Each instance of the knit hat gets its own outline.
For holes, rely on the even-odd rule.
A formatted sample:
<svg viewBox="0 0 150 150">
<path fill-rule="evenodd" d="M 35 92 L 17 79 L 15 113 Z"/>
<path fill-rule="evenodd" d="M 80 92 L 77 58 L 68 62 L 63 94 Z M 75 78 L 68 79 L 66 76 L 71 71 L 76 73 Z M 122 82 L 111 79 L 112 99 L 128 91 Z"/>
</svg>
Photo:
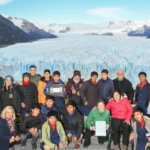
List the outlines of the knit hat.
<svg viewBox="0 0 150 150">
<path fill-rule="evenodd" d="M 30 78 L 30 74 L 27 72 L 25 72 L 22 77 L 24 80 L 25 75 L 26 76 Z"/>
<path fill-rule="evenodd" d="M 73 76 L 73 77 L 77 75 L 81 76 L 81 72 L 79 70 L 75 70 Z"/>
<path fill-rule="evenodd" d="M 10 75 L 8 75 L 5 77 L 5 81 L 7 78 L 10 78 L 12 82 L 14 82 L 14 78 Z"/>
<path fill-rule="evenodd" d="M 58 114 L 57 111 L 53 110 L 51 112 L 50 110 L 47 114 L 47 118 L 49 118 L 53 116 L 57 118 L 58 118 Z"/>
</svg>

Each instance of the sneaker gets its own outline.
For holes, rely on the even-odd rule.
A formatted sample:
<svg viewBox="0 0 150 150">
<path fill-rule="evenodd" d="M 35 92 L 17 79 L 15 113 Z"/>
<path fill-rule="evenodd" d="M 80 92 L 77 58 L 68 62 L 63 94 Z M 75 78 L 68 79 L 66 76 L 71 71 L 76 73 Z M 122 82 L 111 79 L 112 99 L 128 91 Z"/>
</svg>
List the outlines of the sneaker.
<svg viewBox="0 0 150 150">
<path fill-rule="evenodd" d="M 23 148 L 27 147 L 26 146 L 26 140 L 22 141 L 21 142 L 22 149 Z"/>
<path fill-rule="evenodd" d="M 80 148 L 80 144 L 75 144 L 74 149 L 77 150 Z"/>
<path fill-rule="evenodd" d="M 37 147 L 36 143 L 32 143 L 32 150 L 36 150 L 37 148 Z"/>
</svg>

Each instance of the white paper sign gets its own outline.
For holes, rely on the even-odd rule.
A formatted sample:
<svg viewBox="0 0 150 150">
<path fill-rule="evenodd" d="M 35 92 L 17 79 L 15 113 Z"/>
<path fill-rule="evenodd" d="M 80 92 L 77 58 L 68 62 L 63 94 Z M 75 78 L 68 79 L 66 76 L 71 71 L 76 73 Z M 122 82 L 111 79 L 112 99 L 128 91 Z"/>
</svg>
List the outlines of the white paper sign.
<svg viewBox="0 0 150 150">
<path fill-rule="evenodd" d="M 95 135 L 98 136 L 106 136 L 106 121 L 96 121 L 96 125 L 95 123 L 96 128 Z"/>
</svg>

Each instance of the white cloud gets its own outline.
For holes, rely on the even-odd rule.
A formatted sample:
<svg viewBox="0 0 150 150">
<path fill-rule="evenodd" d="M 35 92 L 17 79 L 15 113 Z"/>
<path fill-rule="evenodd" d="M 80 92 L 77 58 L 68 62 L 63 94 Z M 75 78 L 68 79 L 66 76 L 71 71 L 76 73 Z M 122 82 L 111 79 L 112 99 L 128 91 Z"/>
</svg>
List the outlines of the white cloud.
<svg viewBox="0 0 150 150">
<path fill-rule="evenodd" d="M 117 7 L 97 7 L 99 8 L 95 8 L 87 10 L 86 14 L 87 13 L 91 15 L 93 15 L 104 18 L 113 18 L 111 19 L 115 18 L 118 18 L 125 17 L 131 13 L 127 11 L 126 12 L 123 8 Z"/>
<path fill-rule="evenodd" d="M 5 5 L 14 1 L 15 0 L 0 0 L 0 5 Z"/>
</svg>

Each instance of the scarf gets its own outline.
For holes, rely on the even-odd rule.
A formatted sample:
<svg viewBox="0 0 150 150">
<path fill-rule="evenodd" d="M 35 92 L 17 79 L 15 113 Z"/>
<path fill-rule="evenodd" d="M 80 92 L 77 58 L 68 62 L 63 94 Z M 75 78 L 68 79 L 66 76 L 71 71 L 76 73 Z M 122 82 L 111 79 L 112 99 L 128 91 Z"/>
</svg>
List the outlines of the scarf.
<svg viewBox="0 0 150 150">
<path fill-rule="evenodd" d="M 23 85 L 28 85 L 32 82 L 29 80 L 28 82 L 22 81 Z"/>
<path fill-rule="evenodd" d="M 138 86 L 141 90 L 145 87 L 143 86 L 146 86 L 147 82 L 147 80 L 143 82 L 140 82 L 138 85 Z"/>
<path fill-rule="evenodd" d="M 56 122 L 53 124 L 52 125 L 49 121 L 49 124 L 53 131 L 56 129 Z"/>
<path fill-rule="evenodd" d="M 143 130 L 143 127 L 144 129 L 145 123 L 143 117 L 142 119 L 139 123 L 139 120 L 138 122 Z"/>
<path fill-rule="evenodd" d="M 11 119 L 6 119 L 7 124 L 11 134 L 13 132 L 15 131 L 15 125 L 13 120 Z"/>
</svg>

